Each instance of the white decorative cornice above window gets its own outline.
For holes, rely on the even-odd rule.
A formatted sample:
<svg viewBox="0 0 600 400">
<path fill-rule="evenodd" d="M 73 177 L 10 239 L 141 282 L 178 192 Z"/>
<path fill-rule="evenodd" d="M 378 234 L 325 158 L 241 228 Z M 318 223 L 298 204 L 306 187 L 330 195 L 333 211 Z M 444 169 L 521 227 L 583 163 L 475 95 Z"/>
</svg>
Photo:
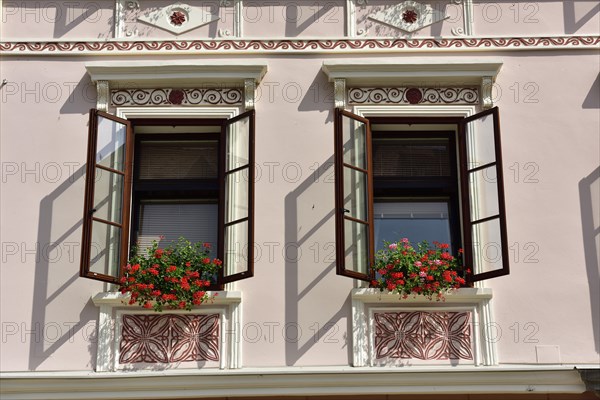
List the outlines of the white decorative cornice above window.
<svg viewBox="0 0 600 400">
<path fill-rule="evenodd" d="M 167 88 L 171 89 L 194 88 L 244 88 L 244 98 L 246 109 L 253 108 L 255 89 L 267 72 L 267 63 L 232 62 L 225 63 L 205 62 L 183 62 L 171 61 L 133 62 L 111 61 L 109 62 L 93 62 L 84 64 L 92 82 L 97 83 L 98 93 L 98 109 L 105 110 L 109 102 L 109 93 L 114 90 Z"/>
<path fill-rule="evenodd" d="M 464 87 L 475 86 L 480 88 L 480 100 L 483 107 L 488 108 L 492 106 L 491 93 L 492 85 L 502 66 L 502 61 L 498 59 L 488 59 L 484 60 L 470 59 L 441 58 L 437 60 L 418 58 L 407 58 L 401 62 L 386 62 L 382 60 L 376 64 L 371 61 L 327 61 L 323 63 L 322 70 L 328 77 L 330 82 L 344 80 L 347 87 L 404 87 L 408 88 L 415 87 Z M 346 104 L 346 99 L 339 98 L 339 104 Z"/>
</svg>

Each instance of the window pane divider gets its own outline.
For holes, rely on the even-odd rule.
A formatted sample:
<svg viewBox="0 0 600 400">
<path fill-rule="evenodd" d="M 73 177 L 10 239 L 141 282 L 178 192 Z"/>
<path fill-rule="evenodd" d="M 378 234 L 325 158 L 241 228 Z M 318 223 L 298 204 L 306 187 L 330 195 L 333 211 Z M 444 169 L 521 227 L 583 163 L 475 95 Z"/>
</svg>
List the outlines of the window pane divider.
<svg viewBox="0 0 600 400">
<path fill-rule="evenodd" d="M 497 164 L 497 162 L 495 161 L 493 162 L 479 166 L 476 167 L 471 169 L 468 169 L 467 172 L 470 173 L 476 172 L 490 167 L 498 165 Z"/>
<path fill-rule="evenodd" d="M 368 170 L 355 166 L 345 163 L 343 163 L 343 166 L 351 169 L 365 173 L 368 173 Z"/>
<path fill-rule="evenodd" d="M 244 169 L 249 168 L 250 164 L 248 164 L 226 171 L 225 174 L 226 175 L 234 173 Z"/>
<path fill-rule="evenodd" d="M 361 223 L 361 224 L 369 226 L 370 224 L 369 222 L 353 217 L 344 215 L 344 219 L 346 219 L 354 222 Z"/>
<path fill-rule="evenodd" d="M 249 217 L 245 217 L 240 219 L 239 219 L 225 223 L 224 222 L 224 227 L 226 227 L 237 224 L 243 222 L 248 221 L 249 219 Z"/>
<path fill-rule="evenodd" d="M 488 217 L 473 221 L 471 221 L 472 226 L 473 225 L 486 222 L 491 220 L 500 218 L 501 216 L 500 214 L 496 214 L 496 215 Z"/>
<path fill-rule="evenodd" d="M 118 223 L 105 220 L 100 218 L 94 217 L 92 217 L 93 222 L 94 221 L 103 223 L 117 227 L 122 229 L 123 227 L 123 225 Z"/>
<path fill-rule="evenodd" d="M 99 164 L 95 164 L 95 167 L 100 169 L 105 170 L 109 172 L 115 173 L 120 175 L 125 176 L 125 172 L 114 169 L 109 167 L 103 166 Z"/>
</svg>

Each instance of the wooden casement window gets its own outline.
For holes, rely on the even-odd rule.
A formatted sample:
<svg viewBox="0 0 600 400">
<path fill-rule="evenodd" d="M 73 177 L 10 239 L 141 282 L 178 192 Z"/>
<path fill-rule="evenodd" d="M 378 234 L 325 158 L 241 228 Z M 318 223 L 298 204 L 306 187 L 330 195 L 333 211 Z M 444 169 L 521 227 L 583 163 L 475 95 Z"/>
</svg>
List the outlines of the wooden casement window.
<svg viewBox="0 0 600 400">
<path fill-rule="evenodd" d="M 173 126 L 173 120 L 141 120 L 133 122 L 93 109 L 90 114 L 80 276 L 117 284 L 130 255 L 131 242 L 137 242 L 140 247 L 148 246 L 154 237 L 169 232 L 175 241 L 178 234 L 216 243 L 217 252 L 212 254 L 224 261 L 214 289 L 222 288 L 224 284 L 253 276 L 254 184 L 254 136 L 255 114 L 252 110 L 228 120 L 177 120 L 177 125 L 212 127 L 195 133 L 165 134 L 150 133 L 134 135 L 134 127 L 150 125 L 160 130 L 160 126 Z"/>
<path fill-rule="evenodd" d="M 423 131 L 406 133 L 372 132 L 370 120 L 343 110 L 336 110 L 334 126 L 335 131 L 336 243 L 337 274 L 367 281 L 373 280 L 371 266 L 380 243 L 375 243 L 375 237 L 393 241 L 405 236 L 388 238 L 384 236 L 411 230 L 417 237 L 410 240 L 417 243 L 433 231 L 439 241 L 450 242 L 455 253 L 461 246 L 464 250 L 464 266 L 473 270 L 470 281 L 477 281 L 509 274 L 509 269 L 498 107 L 465 118 L 455 118 L 450 121 L 456 127 L 456 131 Z M 450 122 L 431 118 L 419 123 L 437 124 Z M 392 118 L 387 123 L 399 123 Z"/>
</svg>

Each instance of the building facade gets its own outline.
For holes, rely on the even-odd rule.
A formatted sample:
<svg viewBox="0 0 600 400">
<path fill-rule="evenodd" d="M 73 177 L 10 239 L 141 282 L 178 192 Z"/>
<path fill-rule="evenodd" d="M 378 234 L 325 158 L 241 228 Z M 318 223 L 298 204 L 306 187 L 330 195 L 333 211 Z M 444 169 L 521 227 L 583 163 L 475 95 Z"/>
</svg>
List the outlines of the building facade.
<svg viewBox="0 0 600 400">
<path fill-rule="evenodd" d="M 502 398 L 585 399 L 598 394 L 600 339 L 600 6 L 588 0 L 535 2 L 344 0 L 258 1 L 235 0 L 174 2 L 163 0 L 68 2 L 1 1 L 1 190 L 2 297 L 1 394 L 8 399 L 207 398 L 288 396 L 387 399 L 439 397 L 464 399 L 493 394 Z M 224 261 L 211 286 L 212 300 L 188 310 L 168 309 L 158 312 L 131 303 L 117 288 L 134 245 L 146 249 L 155 240 L 163 244 L 181 237 L 211 244 L 211 255 Z M 455 257 L 464 248 L 463 285 L 440 299 L 388 293 L 372 286 L 386 271 L 371 269 L 377 254 L 391 242 L 402 247 L 404 238 L 444 242 Z"/>
</svg>

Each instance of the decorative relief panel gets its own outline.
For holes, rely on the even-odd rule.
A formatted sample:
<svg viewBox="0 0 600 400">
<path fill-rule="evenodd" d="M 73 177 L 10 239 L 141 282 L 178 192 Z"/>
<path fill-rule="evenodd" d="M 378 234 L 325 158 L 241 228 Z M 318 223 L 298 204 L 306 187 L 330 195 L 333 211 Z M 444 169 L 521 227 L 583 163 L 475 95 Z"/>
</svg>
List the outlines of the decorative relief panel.
<svg viewBox="0 0 600 400">
<path fill-rule="evenodd" d="M 187 3 L 164 0 L 141 0 L 135 1 L 117 0 L 117 8 L 115 30 L 115 37 L 120 38 L 126 37 L 145 38 L 172 38 L 176 36 L 180 38 L 205 38 L 237 37 L 241 28 L 240 12 L 241 6 L 241 0 L 213 0 Z"/>
<path fill-rule="evenodd" d="M 348 92 L 348 102 L 351 104 L 479 104 L 479 92 L 478 88 L 422 88 L 391 87 L 393 88 L 350 88 Z"/>
<path fill-rule="evenodd" d="M 123 314 L 122 319 L 122 326 L 119 353 L 119 364 L 142 363 L 175 363 L 187 361 L 219 361 L 220 356 L 219 343 L 220 314 L 198 315 L 187 315 L 175 314 L 155 315 Z"/>
<path fill-rule="evenodd" d="M 242 105 L 244 97 L 243 98 L 242 89 L 234 88 L 194 88 L 190 89 L 119 89 L 111 91 L 111 106 L 142 106 L 181 105 L 185 106 L 208 105 Z"/>
<path fill-rule="evenodd" d="M 387 358 L 398 359 L 433 360 L 473 360 L 473 346 L 471 320 L 471 312 L 429 312 L 415 311 L 413 312 L 375 312 L 373 316 L 374 320 L 374 351 L 376 360 Z"/>
<path fill-rule="evenodd" d="M 348 13 L 349 21 L 348 28 L 349 36 L 386 37 L 411 37 L 415 36 L 432 37 L 438 37 L 464 35 L 469 35 L 471 31 L 471 22 L 464 18 L 469 15 L 472 6 L 470 0 L 407 1 L 387 0 L 376 0 L 362 1 L 354 0 L 348 2 Z"/>
</svg>

